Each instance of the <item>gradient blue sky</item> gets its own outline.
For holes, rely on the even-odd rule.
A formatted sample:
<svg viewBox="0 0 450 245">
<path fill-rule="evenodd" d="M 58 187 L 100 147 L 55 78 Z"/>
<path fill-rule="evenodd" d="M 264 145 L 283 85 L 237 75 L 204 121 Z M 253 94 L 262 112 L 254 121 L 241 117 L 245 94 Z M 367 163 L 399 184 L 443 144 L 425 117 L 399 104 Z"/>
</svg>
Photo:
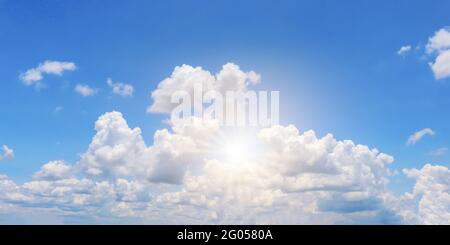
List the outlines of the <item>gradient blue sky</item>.
<svg viewBox="0 0 450 245">
<path fill-rule="evenodd" d="M 162 79 L 169 76 L 175 66 L 183 64 L 199 66 L 216 73 L 226 62 L 235 62 L 244 70 L 254 70 L 262 75 L 262 82 L 257 89 L 281 90 L 281 124 L 293 123 L 301 130 L 313 129 L 321 136 L 331 132 L 337 139 L 347 139 L 376 148 L 395 157 L 392 169 L 420 167 L 427 162 L 446 165 L 450 155 L 436 156 L 427 155 L 431 150 L 449 146 L 450 126 L 450 85 L 448 79 L 436 81 L 428 64 L 433 59 L 424 55 L 424 46 L 435 31 L 450 24 L 450 1 L 276 1 L 189 1 L 107 1 L 52 1 L 14 1 L 0 0 L 0 144 L 6 144 L 15 150 L 15 159 L 0 162 L 0 173 L 6 174 L 19 183 L 25 181 L 45 163 L 56 158 L 75 163 L 86 149 L 94 133 L 94 123 L 99 115 L 112 110 L 122 111 L 131 127 L 140 126 L 147 143 L 151 143 L 155 129 L 161 128 L 163 116 L 146 113 L 146 108 L 151 102 L 150 93 Z M 19 78 L 21 73 L 45 60 L 74 61 L 79 69 L 60 76 L 46 76 L 44 81 L 47 87 L 39 91 L 23 85 Z M 106 84 L 107 77 L 134 85 L 135 93 L 130 99 L 113 96 Z M 432 137 L 425 137 L 415 145 L 405 145 L 410 134 L 427 127 L 432 128 L 437 134 Z M 100 89 L 96 96 L 84 98 L 74 92 L 73 85 L 83 83 Z M 402 192 L 411 188 L 411 183 L 399 174 L 392 182 L 393 190 Z M 397 50 L 403 45 L 412 45 L 413 50 L 404 56 L 397 55 Z M 63 107 L 61 111 L 55 113 L 55 107 Z"/>
</svg>

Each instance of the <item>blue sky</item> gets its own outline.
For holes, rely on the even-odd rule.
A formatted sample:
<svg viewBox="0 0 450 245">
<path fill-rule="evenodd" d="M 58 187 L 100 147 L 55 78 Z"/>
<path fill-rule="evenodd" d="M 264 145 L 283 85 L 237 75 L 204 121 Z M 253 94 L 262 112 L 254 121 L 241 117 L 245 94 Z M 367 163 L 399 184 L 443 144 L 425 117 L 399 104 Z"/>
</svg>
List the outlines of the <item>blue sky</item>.
<svg viewBox="0 0 450 245">
<path fill-rule="evenodd" d="M 294 124 L 302 131 L 313 128 L 320 137 L 331 132 L 338 140 L 349 139 L 394 156 L 395 160 L 390 169 L 420 168 L 426 163 L 447 165 L 450 159 L 449 155 L 431 156 L 427 153 L 438 148 L 449 147 L 450 127 L 450 78 L 436 80 L 428 64 L 435 58 L 425 53 L 425 46 L 436 31 L 450 25 L 450 1 L 279 1 L 193 1 L 101 1 L 14 1 L 0 0 L 0 105 L 0 144 L 5 144 L 14 149 L 15 158 L 0 162 L 0 171 L 19 183 L 24 182 L 45 163 L 59 158 L 75 164 L 88 146 L 94 134 L 94 123 L 102 113 L 114 110 L 121 111 L 131 127 L 141 127 L 146 143 L 151 144 L 154 130 L 164 127 L 162 115 L 146 113 L 146 109 L 151 103 L 150 94 L 163 79 L 169 76 L 175 66 L 185 64 L 202 67 L 215 73 L 227 62 L 237 63 L 243 70 L 254 70 L 262 75 L 262 83 L 255 88 L 280 90 L 281 125 Z M 47 87 L 38 90 L 23 84 L 19 78 L 20 74 L 46 60 L 73 61 L 78 68 L 74 71 L 67 71 L 61 76 L 45 75 L 43 81 Z M 124 98 L 113 94 L 106 83 L 108 76 L 115 81 L 131 84 L 134 88 L 134 96 Z M 392 178 L 392 189 L 399 193 L 411 189 L 413 182 L 400 175 Z M 409 135 L 424 128 L 430 128 L 435 132 L 435 136 L 426 136 L 414 145 L 406 145 Z M 84 97 L 74 92 L 74 86 L 81 83 L 100 90 L 95 96 Z M 412 45 L 412 50 L 403 56 L 396 52 L 404 45 Z"/>
</svg>

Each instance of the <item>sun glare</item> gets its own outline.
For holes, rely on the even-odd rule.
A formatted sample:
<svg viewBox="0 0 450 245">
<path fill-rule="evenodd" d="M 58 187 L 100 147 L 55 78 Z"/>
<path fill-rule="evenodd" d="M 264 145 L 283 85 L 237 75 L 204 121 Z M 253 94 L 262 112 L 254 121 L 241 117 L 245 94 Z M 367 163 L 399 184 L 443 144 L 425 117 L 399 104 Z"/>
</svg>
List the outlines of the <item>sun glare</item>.
<svg viewBox="0 0 450 245">
<path fill-rule="evenodd" d="M 234 132 L 232 133 L 224 134 L 221 138 L 220 143 L 216 145 L 216 152 L 215 157 L 219 160 L 224 162 L 228 164 L 240 165 L 245 164 L 250 164 L 255 161 L 258 151 L 258 144 L 256 139 L 256 135 L 248 132 Z"/>
<path fill-rule="evenodd" d="M 247 146 L 244 142 L 240 141 L 235 141 L 237 142 L 231 142 L 227 144 L 224 150 L 225 156 L 226 154 L 226 160 L 231 163 L 239 163 L 247 161 L 249 158 L 249 150 Z"/>
</svg>

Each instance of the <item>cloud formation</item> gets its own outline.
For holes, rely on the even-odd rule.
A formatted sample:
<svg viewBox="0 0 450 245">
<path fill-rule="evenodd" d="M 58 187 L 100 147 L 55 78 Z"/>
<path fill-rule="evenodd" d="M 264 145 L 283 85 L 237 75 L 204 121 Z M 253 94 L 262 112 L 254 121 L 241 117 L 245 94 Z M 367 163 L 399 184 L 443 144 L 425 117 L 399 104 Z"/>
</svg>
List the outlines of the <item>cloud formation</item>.
<svg viewBox="0 0 450 245">
<path fill-rule="evenodd" d="M 112 93 L 124 97 L 129 97 L 133 95 L 134 89 L 132 85 L 123 83 L 116 82 L 113 82 L 111 78 L 108 78 L 107 81 L 107 85 L 112 88 Z"/>
<path fill-rule="evenodd" d="M 195 158 L 202 152 L 206 150 L 206 141 L 218 127 L 214 122 L 202 122 L 202 120 L 194 118 L 183 122 L 179 122 L 172 127 L 173 133 L 166 129 L 158 130 L 154 133 L 153 146 L 147 147 L 142 137 L 140 128 L 130 128 L 120 112 L 114 111 L 101 116 L 96 123 L 95 129 L 97 133 L 93 138 L 86 153 L 83 154 L 80 161 L 80 165 L 88 175 L 106 178 L 110 177 L 119 178 L 127 178 L 131 177 L 141 179 L 146 179 L 153 182 L 172 183 L 181 183 L 188 165 L 200 160 Z M 193 136 L 195 132 L 199 133 Z"/>
<path fill-rule="evenodd" d="M 317 139 L 313 131 L 307 131 L 302 134 L 291 124 L 287 127 L 277 126 L 261 130 L 258 134 L 258 140 L 264 145 L 261 154 L 255 160 L 237 165 L 231 164 L 225 160 L 214 159 L 206 160 L 202 175 L 187 175 L 182 191 L 165 193 L 158 198 L 158 202 L 184 208 L 182 213 L 189 213 L 194 217 L 202 217 L 210 222 L 247 224 L 252 223 L 262 224 L 267 223 L 326 223 L 355 222 L 354 217 L 363 217 L 367 219 L 377 219 L 378 215 L 386 213 L 389 208 L 384 205 L 383 199 L 385 194 L 388 174 L 387 166 L 393 161 L 392 157 L 362 145 L 356 145 L 350 141 L 337 141 L 330 135 Z"/>
<path fill-rule="evenodd" d="M 98 91 L 98 89 L 92 88 L 90 86 L 83 84 L 77 84 L 74 89 L 77 93 L 84 97 L 94 96 Z"/>
<path fill-rule="evenodd" d="M 393 161 L 393 157 L 363 145 L 354 144 L 351 140 L 337 140 L 330 134 L 318 139 L 313 131 L 300 132 L 295 126 L 275 126 L 259 130 L 254 136 L 254 144 L 261 144 L 261 149 L 251 161 L 231 162 L 227 159 L 211 153 L 216 147 L 217 136 L 226 137 L 230 134 L 213 122 L 204 122 L 197 118 L 155 132 L 152 146 L 146 146 L 139 128 L 130 128 L 120 112 L 110 112 L 101 116 L 96 123 L 96 133 L 90 145 L 77 164 L 70 165 L 62 161 L 49 162 L 33 175 L 34 179 L 19 186 L 4 175 L 0 180 L 0 204 L 27 209 L 39 208 L 54 215 L 92 217 L 97 217 L 99 223 L 106 222 L 102 216 L 119 218 L 134 217 L 149 223 L 161 223 L 165 220 L 175 224 L 233 223 L 244 224 L 269 224 L 390 223 L 447 223 L 448 208 L 448 167 L 427 165 L 421 170 L 405 170 L 406 175 L 417 180 L 414 191 L 397 198 L 390 193 L 387 186 L 391 174 L 388 167 Z"/>
<path fill-rule="evenodd" d="M 47 163 L 42 166 L 40 171 L 36 172 L 33 176 L 33 179 L 42 180 L 57 180 L 67 178 L 69 177 L 72 171 L 72 167 L 64 162 L 65 161 L 52 161 L 48 163 Z"/>
<path fill-rule="evenodd" d="M 425 136 L 428 135 L 432 136 L 436 134 L 435 133 L 432 129 L 428 128 L 424 128 L 424 129 L 418 131 L 413 134 L 408 138 L 407 143 L 409 145 L 413 145 L 417 143 L 419 141 Z"/>
<path fill-rule="evenodd" d="M 14 157 L 14 153 L 13 149 L 10 148 L 6 145 L 2 145 L 2 151 L 0 151 L 1 152 L 0 157 L 0 162 L 1 160 L 12 159 Z"/>
<path fill-rule="evenodd" d="M 450 50 L 446 50 L 438 55 L 434 63 L 430 63 L 430 66 L 437 80 L 446 78 L 450 77 Z"/>
<path fill-rule="evenodd" d="M 158 223 L 169 220 L 175 224 L 233 223 L 244 224 L 269 224 L 390 223 L 446 223 L 450 219 L 444 219 L 448 213 L 448 167 L 427 165 L 421 170 L 405 170 L 405 175 L 416 179 L 417 183 L 413 191 L 397 198 L 390 193 L 387 186 L 391 174 L 388 167 L 393 161 L 393 157 L 363 145 L 354 144 L 351 140 L 339 141 L 329 134 L 318 139 L 313 131 L 300 132 L 295 126 L 275 126 L 259 130 L 254 136 L 255 143 L 261 144 L 262 149 L 253 160 L 236 163 L 212 153 L 218 135 L 230 135 L 213 122 L 205 122 L 195 119 L 155 132 L 153 144 L 146 147 L 139 128 L 130 128 L 120 112 L 111 112 L 101 116 L 96 123 L 96 133 L 88 149 L 77 164 L 70 165 L 62 161 L 49 162 L 33 175 L 34 179 L 19 186 L 4 175 L 0 181 L 1 194 L 0 203 L 27 208 L 39 208 L 56 215 L 79 215 L 99 218 L 102 223 L 101 216 L 122 218 L 131 217 Z"/>
<path fill-rule="evenodd" d="M 427 155 L 430 156 L 436 157 L 446 155 L 448 152 L 448 148 L 444 147 L 440 147 L 440 148 L 435 149 L 428 152 Z"/>
<path fill-rule="evenodd" d="M 247 223 L 306 223 L 351 222 L 353 215 L 375 220 L 379 212 L 384 214 L 389 208 L 384 205 L 383 197 L 386 193 L 387 178 L 389 174 L 387 166 L 393 161 L 392 157 L 362 145 L 356 145 L 350 141 L 338 141 L 330 135 L 318 139 L 312 130 L 302 134 L 292 125 L 285 127 L 279 126 L 263 129 L 253 137 L 255 142 L 262 144 L 263 149 L 252 161 L 234 163 L 210 153 L 215 150 L 217 135 L 229 135 L 213 121 L 208 122 L 195 118 L 173 125 L 170 131 L 166 129 L 156 131 L 152 146 L 146 146 L 139 128 L 130 128 L 120 112 L 111 112 L 101 116 L 96 123 L 96 133 L 88 149 L 77 164 L 72 166 L 60 161 L 49 162 L 33 175 L 34 179 L 19 186 L 5 177 L 3 182 L 10 187 L 1 201 L 17 205 L 51 207 L 62 212 L 90 214 L 106 209 L 112 215 L 116 212 L 146 218 L 153 212 L 159 212 L 183 223 L 224 223 L 228 222 Z M 339 201 L 339 207 L 332 206 Z M 193 217 L 183 219 L 185 215 Z"/>
<path fill-rule="evenodd" d="M 430 37 L 426 46 L 426 50 L 428 54 L 437 54 L 436 58 L 434 62 L 430 62 L 429 64 L 433 72 L 436 79 L 444 79 L 450 77 L 450 33 L 449 28 L 443 28 L 435 32 L 434 36 Z"/>
<path fill-rule="evenodd" d="M 72 71 L 77 68 L 74 62 L 56 61 L 47 60 L 41 63 L 36 67 L 30 69 L 23 73 L 19 77 L 20 79 L 25 85 L 30 86 L 34 85 L 38 86 L 40 81 L 44 78 L 44 74 L 51 74 L 61 76 L 64 71 Z"/>
<path fill-rule="evenodd" d="M 216 120 L 193 117 L 175 121 L 167 121 L 169 127 L 154 131 L 152 143 L 147 145 L 140 127 L 130 127 L 123 114 L 115 111 L 102 114 L 95 123 L 95 133 L 88 147 L 75 164 L 69 164 L 63 161 L 52 161 L 44 165 L 33 175 L 33 179 L 19 185 L 5 175 L 0 176 L 0 213 L 20 210 L 20 214 L 38 210 L 48 215 L 69 219 L 61 221 L 70 223 L 70 217 L 77 217 L 97 223 L 106 223 L 129 218 L 152 224 L 358 224 L 449 223 L 449 171 L 447 167 L 427 164 L 421 169 L 404 170 L 405 175 L 416 180 L 414 190 L 398 197 L 392 194 L 388 187 L 391 172 L 389 167 L 394 161 L 393 157 L 369 146 L 358 144 L 350 140 L 340 140 L 329 134 L 319 138 L 313 130 L 301 131 L 294 125 L 277 125 L 267 128 L 246 129 L 220 126 Z M 212 79 L 210 85 L 235 89 L 245 89 L 250 75 L 242 71 L 235 65 L 229 65 L 214 77 L 202 69 L 188 66 L 175 68 L 174 75 L 160 83 L 154 105 L 162 111 L 169 108 L 163 95 L 176 84 L 186 85 L 199 76 Z M 245 150 L 251 151 L 252 155 L 242 151 L 231 159 L 226 146 L 239 141 Z M 426 129 L 414 137 L 415 142 L 433 130 Z"/>
<path fill-rule="evenodd" d="M 416 213 L 406 212 L 409 218 L 416 220 L 416 222 L 424 224 L 449 224 L 450 220 L 450 171 L 447 167 L 427 164 L 421 169 L 408 169 L 404 170 L 405 175 L 411 178 L 415 179 L 416 183 L 412 192 L 405 194 L 403 198 L 414 203 L 418 210 Z"/>
<path fill-rule="evenodd" d="M 411 47 L 412 48 L 410 45 L 405 45 L 407 46 L 402 46 L 397 52 L 397 54 L 401 56 L 406 54 L 411 51 Z"/>
<path fill-rule="evenodd" d="M 449 28 L 441 28 L 440 30 L 436 31 L 434 35 L 428 39 L 428 44 L 427 42 L 426 49 L 427 53 L 431 53 L 435 52 L 440 53 L 450 48 L 450 33 Z"/>
<path fill-rule="evenodd" d="M 159 83 L 157 89 L 152 92 L 151 96 L 153 100 L 153 104 L 148 107 L 148 112 L 170 113 L 176 104 L 171 103 L 171 97 L 174 92 L 182 90 L 190 93 L 192 98 L 195 84 L 201 84 L 204 92 L 211 90 L 215 90 L 223 94 L 226 91 L 245 91 L 249 85 L 260 83 L 261 76 L 253 71 L 246 72 L 242 71 L 238 65 L 232 63 L 223 64 L 222 70 L 218 74 L 214 75 L 200 67 L 193 67 L 189 65 L 176 66 L 170 77 L 163 80 Z"/>
</svg>

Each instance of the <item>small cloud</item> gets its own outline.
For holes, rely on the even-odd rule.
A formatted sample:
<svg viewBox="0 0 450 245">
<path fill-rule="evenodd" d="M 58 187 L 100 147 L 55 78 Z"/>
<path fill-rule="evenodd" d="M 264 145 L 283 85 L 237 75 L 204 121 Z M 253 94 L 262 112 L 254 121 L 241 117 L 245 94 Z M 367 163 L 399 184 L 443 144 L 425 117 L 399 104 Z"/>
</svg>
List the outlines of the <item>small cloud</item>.
<svg viewBox="0 0 450 245">
<path fill-rule="evenodd" d="M 431 156 L 436 157 L 446 155 L 448 151 L 448 148 L 444 147 L 440 147 L 442 148 L 438 148 L 431 151 L 426 154 L 429 156 Z"/>
<path fill-rule="evenodd" d="M 76 69 L 76 65 L 72 62 L 54 61 L 47 60 L 42 63 L 40 63 L 37 67 L 29 69 L 25 73 L 20 74 L 19 79 L 27 86 L 31 86 L 33 85 L 37 87 L 42 87 L 40 82 L 43 78 L 43 74 L 51 74 L 61 76 L 64 71 L 72 71 Z"/>
<path fill-rule="evenodd" d="M 63 109 L 63 107 L 61 106 L 57 106 L 56 108 L 55 106 L 54 113 L 56 113 L 61 112 Z"/>
<path fill-rule="evenodd" d="M 430 62 L 429 65 L 433 72 L 436 80 L 438 80 L 450 77 L 450 49 L 439 54 L 436 58 L 435 62 Z"/>
<path fill-rule="evenodd" d="M 407 53 L 411 51 L 412 47 L 409 45 L 405 45 L 407 46 L 402 46 L 397 52 L 398 55 L 403 56 Z"/>
<path fill-rule="evenodd" d="M 0 155 L 0 160 L 12 159 L 14 156 L 14 150 L 10 148 L 6 145 L 4 145 L 3 144 L 2 149 L 0 152 L 3 152 Z"/>
<path fill-rule="evenodd" d="M 419 43 L 415 46 L 415 50 L 417 51 L 421 50 L 423 45 L 420 43 Z"/>
<path fill-rule="evenodd" d="M 425 128 L 421 130 L 416 132 L 409 137 L 407 143 L 407 145 L 413 145 L 415 144 L 422 139 L 425 135 L 429 135 L 431 136 L 435 135 L 435 133 L 432 129 L 428 128 Z"/>
<path fill-rule="evenodd" d="M 434 36 L 430 37 L 426 46 L 426 50 L 428 54 L 436 52 L 439 53 L 446 50 L 450 48 L 450 28 L 441 28 L 441 29 L 435 32 Z"/>
<path fill-rule="evenodd" d="M 436 32 L 435 32 L 434 36 L 430 37 L 426 46 L 426 54 L 437 54 L 436 58 L 434 62 L 429 62 L 429 65 L 433 72 L 436 80 L 444 79 L 450 77 L 450 28 L 442 28 Z"/>
<path fill-rule="evenodd" d="M 75 91 L 84 97 L 92 96 L 96 94 L 98 91 L 98 89 L 96 89 L 92 88 L 87 85 L 81 84 L 77 84 L 75 87 Z"/>
<path fill-rule="evenodd" d="M 134 89 L 132 85 L 118 82 L 114 83 L 111 78 L 108 78 L 107 81 L 108 86 L 112 88 L 112 92 L 123 97 L 129 97 L 133 95 Z"/>
<path fill-rule="evenodd" d="M 71 166 L 67 164 L 63 161 L 52 161 L 47 163 L 42 166 L 40 171 L 36 172 L 33 176 L 33 179 L 40 180 L 57 180 L 61 179 L 66 178 L 71 174 L 72 168 Z"/>
</svg>

